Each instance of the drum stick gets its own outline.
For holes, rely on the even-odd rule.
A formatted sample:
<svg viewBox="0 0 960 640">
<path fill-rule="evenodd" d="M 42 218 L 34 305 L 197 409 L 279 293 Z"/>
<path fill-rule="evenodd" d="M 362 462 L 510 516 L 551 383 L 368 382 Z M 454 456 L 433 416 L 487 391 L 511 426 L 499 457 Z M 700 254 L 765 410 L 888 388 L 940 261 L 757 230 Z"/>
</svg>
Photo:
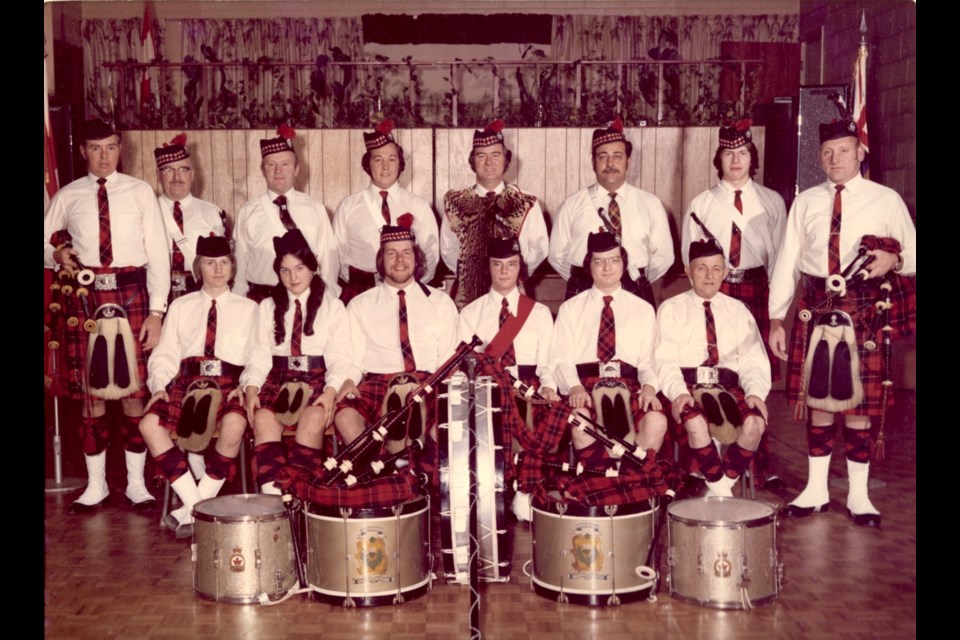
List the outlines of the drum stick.
<svg viewBox="0 0 960 640">
<path fill-rule="evenodd" d="M 295 559 L 297 576 L 300 588 L 306 588 L 308 585 L 305 564 L 303 560 L 303 553 L 297 523 L 298 522 L 294 498 L 288 491 L 284 491 L 281 498 L 285 509 L 288 515 L 288 519 L 291 529 L 291 535 Z"/>
</svg>

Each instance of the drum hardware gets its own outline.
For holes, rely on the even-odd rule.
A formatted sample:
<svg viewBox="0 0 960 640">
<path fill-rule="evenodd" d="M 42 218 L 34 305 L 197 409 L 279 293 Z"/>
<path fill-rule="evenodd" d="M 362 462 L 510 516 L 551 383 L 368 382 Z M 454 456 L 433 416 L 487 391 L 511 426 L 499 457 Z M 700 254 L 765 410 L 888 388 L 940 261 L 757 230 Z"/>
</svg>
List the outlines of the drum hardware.
<svg viewBox="0 0 960 640">
<path fill-rule="evenodd" d="M 346 608 L 376 606 L 390 604 L 397 605 L 422 595 L 432 588 L 429 511 L 429 497 L 423 496 L 392 507 L 375 509 L 322 506 L 309 502 L 303 503 L 307 522 L 307 577 L 310 583 L 309 590 L 315 599 Z"/>
<path fill-rule="evenodd" d="M 671 596 L 705 606 L 725 609 L 749 609 L 776 598 L 782 585 L 783 565 L 778 562 L 776 547 L 776 510 L 766 503 L 730 497 L 708 497 L 673 502 L 667 509 L 669 522 L 668 581 Z"/>
<path fill-rule="evenodd" d="M 469 425 L 469 390 L 466 375 L 459 371 L 441 385 L 438 397 L 438 443 L 441 504 L 443 569 L 446 579 L 469 585 L 472 570 L 478 574 L 480 581 L 506 582 L 510 578 L 510 540 L 507 527 L 504 470 L 509 443 L 502 443 L 500 393 L 510 393 L 500 388 L 492 377 L 477 377 L 474 407 L 476 425 L 472 440 L 468 443 Z M 471 553 L 470 510 L 475 503 L 478 514 L 477 523 L 478 563 Z M 476 485 L 477 498 L 473 501 L 470 496 L 471 483 Z M 475 468 L 471 468 L 472 456 L 478 457 Z"/>
<path fill-rule="evenodd" d="M 468 485 L 469 509 L 469 537 L 468 552 L 469 562 L 468 566 L 470 590 L 470 628 L 471 638 L 480 638 L 480 616 L 479 571 L 478 562 L 479 558 L 478 529 L 478 481 L 479 457 L 477 440 L 476 387 L 477 378 L 476 373 L 477 357 L 472 353 L 465 358 L 468 393 L 468 427 L 466 435 L 467 448 L 471 455 L 469 459 L 470 481 Z"/>
<path fill-rule="evenodd" d="M 277 496 L 258 494 L 239 494 L 219 497 L 201 501 L 194 506 L 194 590 L 200 597 L 218 602 L 239 603 L 267 602 L 286 596 L 295 586 L 292 528 L 281 521 L 289 520 L 288 515 Z"/>
<path fill-rule="evenodd" d="M 628 505 L 586 506 L 550 500 L 534 499 L 532 533 L 533 543 L 533 566 L 532 587 L 538 595 L 563 603 L 569 602 L 593 606 L 614 606 L 648 597 L 656 572 L 645 564 L 653 534 L 654 512 L 658 507 L 655 500 Z"/>
<path fill-rule="evenodd" d="M 326 486 L 330 486 L 344 475 L 349 473 L 364 456 L 370 454 L 375 446 L 379 446 L 395 422 L 399 421 L 414 403 L 424 403 L 426 396 L 434 392 L 434 386 L 450 374 L 469 353 L 483 342 L 478 336 L 474 336 L 469 343 L 461 343 L 453 355 L 422 383 L 417 390 L 409 394 L 403 407 L 390 414 L 384 416 L 369 426 L 342 451 L 339 457 L 330 457 L 323 463 L 327 473 L 321 482 Z"/>
</svg>

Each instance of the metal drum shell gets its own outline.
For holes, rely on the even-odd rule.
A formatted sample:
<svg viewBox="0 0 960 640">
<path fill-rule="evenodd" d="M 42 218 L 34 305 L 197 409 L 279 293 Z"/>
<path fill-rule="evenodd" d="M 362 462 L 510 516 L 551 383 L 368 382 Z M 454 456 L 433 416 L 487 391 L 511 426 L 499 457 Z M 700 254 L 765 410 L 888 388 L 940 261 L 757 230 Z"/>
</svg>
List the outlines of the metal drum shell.
<svg viewBox="0 0 960 640">
<path fill-rule="evenodd" d="M 647 598 L 654 581 L 639 577 L 635 568 L 645 565 L 652 540 L 659 506 L 644 502 L 606 507 L 546 501 L 535 497 L 533 504 L 533 519 L 531 526 L 533 565 L 532 582 L 534 591 L 544 598 L 591 606 L 603 606 L 633 602 Z M 603 556 L 596 571 L 587 571 L 576 567 L 577 539 L 587 530 L 598 537 L 597 548 Z"/>
<path fill-rule="evenodd" d="M 681 600 L 704 606 L 722 609 L 743 609 L 773 601 L 779 593 L 782 570 L 776 550 L 776 508 L 760 501 L 728 497 L 705 497 L 678 501 L 668 507 L 668 581 L 670 595 Z M 747 577 L 745 595 L 741 589 L 745 572 Z"/>
<path fill-rule="evenodd" d="M 275 600 L 294 587 L 297 582 L 291 530 L 288 517 L 279 496 L 256 494 L 240 494 L 211 498 L 197 503 L 194 507 L 193 565 L 194 569 L 194 590 L 200 597 L 218 602 L 242 604 L 258 602 L 262 593 Z"/>
<path fill-rule="evenodd" d="M 510 443 L 502 443 L 500 424 L 500 390 L 490 377 L 477 377 L 477 402 L 478 456 L 481 466 L 478 470 L 478 528 L 479 580 L 486 582 L 506 582 L 510 580 L 512 547 L 512 536 L 506 520 L 506 492 L 504 471 Z M 470 453 L 466 446 L 467 412 L 467 380 L 464 374 L 457 374 L 441 383 L 438 394 L 438 445 L 440 468 L 440 489 L 441 539 L 444 576 L 463 585 L 469 583 L 469 497 L 468 486 L 453 483 L 454 470 L 469 470 Z M 462 439 L 455 441 L 450 438 L 450 421 L 463 423 Z M 448 401 L 451 393 L 459 394 L 462 401 L 453 405 Z M 460 514 L 461 531 L 456 530 L 456 512 Z"/>
<path fill-rule="evenodd" d="M 393 507 L 348 509 L 304 503 L 307 543 L 307 576 L 312 598 L 332 605 L 368 607 L 398 604 L 421 596 L 431 589 L 429 498 L 422 496 Z M 377 544 L 382 540 L 382 549 L 386 562 L 382 573 L 375 567 L 369 571 L 363 569 L 357 543 L 371 528 L 379 534 Z"/>
</svg>

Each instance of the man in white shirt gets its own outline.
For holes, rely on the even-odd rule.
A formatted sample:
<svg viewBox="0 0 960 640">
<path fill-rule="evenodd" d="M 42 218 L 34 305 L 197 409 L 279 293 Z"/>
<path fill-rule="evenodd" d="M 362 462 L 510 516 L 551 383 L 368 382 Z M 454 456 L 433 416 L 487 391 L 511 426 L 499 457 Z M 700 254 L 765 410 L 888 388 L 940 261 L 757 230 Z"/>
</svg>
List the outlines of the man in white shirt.
<svg viewBox="0 0 960 640">
<path fill-rule="evenodd" d="M 766 348 L 774 382 L 780 379 L 780 365 L 767 344 L 770 326 L 768 313 L 769 277 L 772 273 L 785 228 L 786 212 L 783 200 L 779 194 L 753 181 L 759 167 L 759 153 L 752 139 L 750 120 L 742 120 L 719 129 L 719 143 L 713 161 L 721 182 L 696 196 L 690 204 L 681 226 L 681 255 L 685 265 L 689 265 L 688 254 L 691 243 L 706 237 L 714 237 L 724 249 L 727 263 L 727 274 L 720 291 L 745 303 L 755 318 Z M 784 488 L 784 482 L 771 472 L 769 438 L 763 438 L 755 460 L 755 475 L 758 486 Z"/>
<path fill-rule="evenodd" d="M 502 130 L 505 122 L 496 119 L 482 130 L 475 130 L 471 152 L 468 161 L 476 176 L 476 184 L 466 189 L 448 191 L 444 198 L 444 213 L 440 230 L 441 253 L 445 264 L 457 277 L 451 294 L 460 308 L 485 294 L 491 285 L 486 256 L 487 242 L 492 238 L 518 237 L 523 259 L 529 274 L 533 274 L 547 255 L 549 241 L 543 213 L 535 196 L 523 192 L 515 185 L 506 183 L 503 179 L 512 159 L 512 151 L 505 146 Z"/>
<path fill-rule="evenodd" d="M 658 329 L 655 356 L 658 377 L 665 396 L 671 402 L 674 419 L 686 429 L 692 454 L 707 482 L 708 495 L 732 496 L 731 487 L 749 466 L 764 431 L 767 415 L 765 400 L 771 386 L 770 368 L 763 341 L 752 314 L 743 303 L 720 292 L 727 270 L 722 249 L 715 239 L 703 239 L 690 244 L 686 271 L 693 289 L 664 301 L 658 311 Z M 722 461 L 712 440 L 708 419 L 713 427 L 726 425 L 738 427 L 737 440 L 729 445 Z M 699 402 L 695 401 L 694 394 L 701 390 L 706 391 Z"/>
<path fill-rule="evenodd" d="M 238 384 L 241 373 L 250 360 L 256 341 L 257 304 L 230 291 L 235 262 L 226 237 L 198 238 L 194 263 L 202 290 L 178 298 L 171 305 L 159 344 L 150 358 L 148 386 L 152 394 L 139 428 L 159 468 L 183 502 L 182 507 L 168 514 L 163 523 L 180 539 L 192 535 L 192 506 L 198 502 L 217 495 L 238 455 L 246 426 L 245 411 Z M 204 472 L 197 482 L 188 470 L 188 463 L 183 451 L 174 444 L 170 432 L 175 430 L 180 438 L 213 434 L 213 425 L 220 425 L 216 444 L 206 450 Z M 198 416 L 188 412 L 192 406 L 198 412 L 209 392 L 199 391 L 195 403 L 183 402 L 190 393 L 191 384 L 200 380 L 208 390 L 214 382 L 222 397 L 211 415 Z"/>
<path fill-rule="evenodd" d="M 769 308 L 771 321 L 770 344 L 775 356 L 788 361 L 787 398 L 798 407 L 798 419 L 810 404 L 808 427 L 808 482 L 803 492 L 784 509 L 787 517 L 804 517 L 829 509 L 828 475 L 835 434 L 835 413 L 844 414 L 844 435 L 849 483 L 846 508 L 857 526 L 880 526 L 881 516 L 868 497 L 869 460 L 871 451 L 870 418 L 882 416 L 893 395 L 884 391 L 885 375 L 881 349 L 866 349 L 866 343 L 880 344 L 884 338 L 875 304 L 883 296 L 879 284 L 886 278 L 891 280 L 893 304 L 891 327 L 896 334 L 910 335 L 915 328 L 915 296 L 911 280 L 901 277 L 916 274 L 916 230 L 902 198 L 893 190 L 861 177 L 860 165 L 865 155 L 853 122 L 848 119 L 820 125 L 820 162 L 828 181 L 799 194 L 791 208 L 786 231 L 771 282 Z M 819 318 L 830 319 L 831 308 L 851 315 L 855 329 L 852 364 L 859 360 L 859 368 L 849 367 L 846 379 L 862 384 L 862 399 L 852 407 L 840 408 L 849 403 L 814 401 L 809 386 L 834 387 L 835 374 L 820 375 L 812 366 L 808 377 L 804 364 L 807 355 L 808 323 L 800 319 L 810 313 L 815 327 Z M 840 276 L 857 258 L 862 244 L 871 261 L 865 268 L 866 280 L 837 297 L 828 292 L 827 281 Z M 796 292 L 799 276 L 801 291 L 788 354 L 783 320 Z M 858 396 L 844 392 L 845 397 L 855 401 Z M 833 388 L 829 395 L 836 399 Z"/>
<path fill-rule="evenodd" d="M 337 280 L 339 265 L 336 243 L 325 206 L 320 201 L 295 189 L 293 184 L 301 169 L 293 142 L 296 133 L 288 124 L 278 127 L 278 137 L 260 141 L 262 161 L 261 168 L 268 188 L 266 193 L 244 204 L 239 210 L 233 235 L 237 266 L 235 294 L 246 295 L 258 303 L 267 297 L 278 280 L 273 268 L 274 255 L 273 238 L 280 237 L 293 228 L 299 228 L 314 252 L 320 265 L 320 274 L 329 289 L 337 295 L 341 292 Z"/>
<path fill-rule="evenodd" d="M 383 280 L 379 285 L 355 297 L 346 308 L 351 326 L 351 349 L 354 360 L 338 395 L 335 423 L 341 437 L 348 445 L 379 417 L 390 380 L 402 373 L 420 382 L 447 360 L 456 350 L 458 314 L 455 304 L 444 292 L 419 282 L 425 268 L 423 255 L 410 229 L 405 227 L 384 226 L 381 232 L 381 248 L 377 256 L 377 270 Z M 428 459 L 435 450 L 435 433 L 430 433 L 421 461 L 427 461 L 426 469 L 431 470 Z M 424 422 L 430 431 L 436 430 L 428 403 Z M 414 440 L 422 435 L 412 424 L 407 435 Z"/>
<path fill-rule="evenodd" d="M 185 134 L 180 134 L 154 151 L 161 193 L 158 198 L 165 229 L 167 233 L 171 262 L 171 300 L 199 289 L 191 272 L 197 239 L 202 237 L 225 235 L 225 212 L 215 205 L 193 196 L 191 192 L 195 174 Z"/>
<path fill-rule="evenodd" d="M 170 265 L 159 207 L 154 193 L 147 183 L 118 172 L 121 149 L 121 135 L 103 121 L 95 120 L 84 124 L 79 151 L 87 165 L 88 175 L 65 186 L 55 196 L 44 218 L 44 268 L 64 269 L 74 272 L 84 267 L 93 282 L 77 289 L 78 324 L 67 332 L 68 379 L 72 398 L 83 401 L 81 435 L 88 474 L 88 487 L 72 506 L 73 512 L 89 511 L 103 504 L 109 495 L 105 467 L 109 430 L 105 400 L 120 399 L 124 415 L 121 426 L 127 470 L 126 498 L 138 509 L 156 504 L 144 483 L 145 446 L 137 428 L 146 394 L 142 384 L 146 377 L 147 352 L 158 344 L 170 286 Z M 88 370 L 88 332 L 83 329 L 86 320 L 97 320 L 98 332 Z M 119 331 L 116 340 L 103 335 L 108 325 Z M 117 314 L 116 306 L 123 307 L 123 314 Z"/>
<path fill-rule="evenodd" d="M 625 269 L 626 253 L 610 232 L 589 234 L 583 268 L 590 273 L 594 285 L 561 304 L 552 335 L 551 356 L 560 393 L 566 395 L 570 406 L 586 415 L 596 416 L 601 413 L 597 390 L 614 383 L 625 386 L 630 398 L 630 409 L 634 433 L 623 433 L 625 425 L 604 423 L 606 430 L 626 438 L 633 437 L 635 443 L 645 450 L 660 450 L 667 427 L 667 421 L 657 396 L 659 384 L 654 365 L 653 354 L 656 331 L 656 316 L 651 305 L 622 287 L 622 276 Z M 598 462 L 606 456 L 604 447 L 590 435 L 573 430 L 572 441 L 577 455 L 585 464 Z"/>
<path fill-rule="evenodd" d="M 401 216 L 412 216 L 411 227 L 426 258 L 425 282 L 432 281 L 439 258 L 439 241 L 436 217 L 426 201 L 400 186 L 398 179 L 405 168 L 404 152 L 391 133 L 394 125 L 392 120 L 387 119 L 378 124 L 373 132 L 363 134 L 366 151 L 361 160 L 361 167 L 370 177 L 370 185 L 365 189 L 347 196 L 338 206 L 333 218 L 333 231 L 337 241 L 340 265 L 340 276 L 345 282 L 341 298 L 345 305 L 355 296 L 376 285 L 375 257 L 380 245 L 380 229 L 384 226 L 396 226 Z"/>
<path fill-rule="evenodd" d="M 566 299 L 592 287 L 590 275 L 582 266 L 590 234 L 600 230 L 613 234 L 626 252 L 628 261 L 624 269 L 624 288 L 655 306 L 651 284 L 664 275 L 674 262 L 674 252 L 666 211 L 657 197 L 625 182 L 633 144 L 623 135 L 623 127 L 618 116 L 609 127 L 594 130 L 592 140 L 592 164 L 598 182 L 577 192 L 565 200 L 558 213 L 550 239 L 548 260 L 557 273 L 567 280 Z"/>
</svg>

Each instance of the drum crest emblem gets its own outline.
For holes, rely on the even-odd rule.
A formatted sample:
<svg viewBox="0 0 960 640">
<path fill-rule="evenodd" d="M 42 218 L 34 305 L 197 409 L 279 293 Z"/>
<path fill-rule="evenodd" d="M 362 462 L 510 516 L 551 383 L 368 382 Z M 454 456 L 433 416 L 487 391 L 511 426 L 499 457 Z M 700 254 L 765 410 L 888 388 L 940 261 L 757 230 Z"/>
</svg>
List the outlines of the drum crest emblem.
<svg viewBox="0 0 960 640">
<path fill-rule="evenodd" d="M 356 544 L 357 575 L 382 575 L 386 573 L 388 566 L 388 559 L 384 534 L 383 530 L 377 527 L 370 527 L 362 530 L 357 537 Z"/>
<path fill-rule="evenodd" d="M 601 570 L 603 562 L 602 543 L 599 527 L 589 524 L 580 524 L 574 530 L 574 535 L 572 539 L 573 569 L 582 572 L 597 572 Z"/>
<path fill-rule="evenodd" d="M 727 552 L 719 552 L 713 566 L 714 576 L 720 578 L 730 578 L 732 570 L 732 565 L 727 556 Z"/>
<path fill-rule="evenodd" d="M 234 547 L 229 560 L 229 567 L 232 572 L 243 572 L 245 568 L 245 561 L 241 547 Z"/>
</svg>

